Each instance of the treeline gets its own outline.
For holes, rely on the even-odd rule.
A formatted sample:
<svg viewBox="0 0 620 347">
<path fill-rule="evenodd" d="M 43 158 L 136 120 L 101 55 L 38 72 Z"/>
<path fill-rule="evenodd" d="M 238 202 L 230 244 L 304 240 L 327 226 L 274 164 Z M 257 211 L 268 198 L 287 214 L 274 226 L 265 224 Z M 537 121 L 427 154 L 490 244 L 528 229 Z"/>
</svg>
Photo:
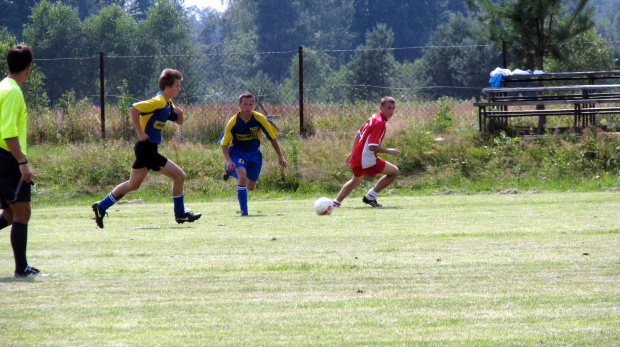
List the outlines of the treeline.
<svg viewBox="0 0 620 347">
<path fill-rule="evenodd" d="M 501 49 L 497 43 L 480 39 L 477 34 L 483 24 L 476 21 L 463 0 L 428 1 L 370 0 L 226 0 L 227 10 L 222 13 L 212 10 L 184 9 L 182 0 L 24 0 L 18 1 L 0 0 L 0 49 L 3 53 L 12 44 L 23 41 L 34 46 L 37 68 L 27 87 L 27 98 L 37 106 L 58 105 L 87 97 L 97 102 L 96 93 L 99 79 L 98 54 L 104 51 L 106 59 L 106 91 L 119 95 L 119 102 L 135 96 L 141 98 L 152 92 L 158 72 L 164 67 L 175 66 L 195 81 L 186 84 L 184 94 L 189 102 L 229 101 L 231 86 L 269 92 L 264 95 L 276 102 L 286 102 L 297 98 L 297 47 L 305 47 L 304 64 L 305 87 L 312 91 L 315 101 L 352 101 L 371 98 L 397 90 L 403 98 L 434 98 L 446 95 L 458 98 L 470 98 L 486 85 L 489 71 L 501 65 Z M 620 32 L 619 4 L 610 0 L 597 0 L 590 3 L 599 6 L 596 28 L 566 42 L 575 51 L 563 61 L 548 60 L 548 67 L 556 70 L 613 69 L 619 46 L 613 44 Z M 565 1 L 564 6 L 570 7 L 576 1 Z M 508 66 L 523 69 L 533 68 L 525 66 Z"/>
</svg>

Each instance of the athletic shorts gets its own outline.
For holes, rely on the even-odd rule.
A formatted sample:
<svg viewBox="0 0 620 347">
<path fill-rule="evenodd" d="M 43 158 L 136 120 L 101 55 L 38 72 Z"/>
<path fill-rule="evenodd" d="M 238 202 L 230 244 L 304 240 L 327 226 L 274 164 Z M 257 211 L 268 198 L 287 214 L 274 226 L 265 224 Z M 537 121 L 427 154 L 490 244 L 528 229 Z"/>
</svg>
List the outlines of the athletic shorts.
<svg viewBox="0 0 620 347">
<path fill-rule="evenodd" d="M 246 169 L 246 173 L 249 180 L 256 182 L 258 179 L 261 171 L 262 165 L 262 153 L 258 150 L 251 152 L 239 151 L 229 146 L 229 152 L 231 159 L 236 166 L 237 167 L 243 167 Z"/>
<path fill-rule="evenodd" d="M 10 152 L 0 149 L 0 208 L 5 209 L 16 202 L 31 202 L 31 184 L 21 181 L 21 173 L 19 169 L 19 165 L 17 161 Z"/>
<path fill-rule="evenodd" d="M 166 165 L 168 159 L 162 155 L 158 153 L 158 144 L 146 141 L 137 141 L 134 147 L 134 151 L 136 158 L 132 166 L 133 170 L 134 169 L 148 168 L 149 170 L 158 171 Z"/>
<path fill-rule="evenodd" d="M 384 170 L 386 165 L 386 161 L 385 160 L 381 158 L 377 158 L 377 160 L 376 164 L 370 167 L 365 169 L 360 166 L 352 166 L 352 170 L 355 177 L 360 177 L 366 175 L 373 177 L 380 173 Z"/>
</svg>

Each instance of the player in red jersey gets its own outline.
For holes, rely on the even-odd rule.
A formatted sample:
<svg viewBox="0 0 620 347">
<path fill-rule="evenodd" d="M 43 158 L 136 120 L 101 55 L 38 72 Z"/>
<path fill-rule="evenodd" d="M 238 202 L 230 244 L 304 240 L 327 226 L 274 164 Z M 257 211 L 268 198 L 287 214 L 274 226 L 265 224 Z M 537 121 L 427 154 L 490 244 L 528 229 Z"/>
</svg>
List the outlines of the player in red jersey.
<svg viewBox="0 0 620 347">
<path fill-rule="evenodd" d="M 396 179 L 399 174 L 399 168 L 381 158 L 377 157 L 377 153 L 386 153 L 392 155 L 398 155 L 400 151 L 394 148 L 386 148 L 381 146 L 385 133 L 387 121 L 393 116 L 396 103 L 394 98 L 387 96 L 381 99 L 380 108 L 380 112 L 373 114 L 359 130 L 356 135 L 352 151 L 345 161 L 344 165 L 350 165 L 353 172 L 353 177 L 342 188 L 333 203 L 335 207 L 339 207 L 344 199 L 362 182 L 365 175 L 374 177 L 378 174 L 385 174 L 377 182 L 373 188 L 369 190 L 363 198 L 363 202 L 373 207 L 381 207 L 382 205 L 377 202 L 376 197 L 379 193 Z"/>
</svg>

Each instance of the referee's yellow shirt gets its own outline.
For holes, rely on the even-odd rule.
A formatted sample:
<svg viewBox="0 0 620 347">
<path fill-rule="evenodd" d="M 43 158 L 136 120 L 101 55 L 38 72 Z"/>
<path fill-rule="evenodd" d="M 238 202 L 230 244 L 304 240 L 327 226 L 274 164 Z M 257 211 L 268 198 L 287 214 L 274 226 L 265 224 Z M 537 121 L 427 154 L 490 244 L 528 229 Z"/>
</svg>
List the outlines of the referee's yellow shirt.
<svg viewBox="0 0 620 347">
<path fill-rule="evenodd" d="M 23 154 L 27 155 L 27 119 L 26 106 L 24 100 L 22 91 L 16 81 L 7 77 L 0 82 L 0 148 L 9 151 L 7 144 L 5 139 L 18 137 L 19 143 Z"/>
</svg>

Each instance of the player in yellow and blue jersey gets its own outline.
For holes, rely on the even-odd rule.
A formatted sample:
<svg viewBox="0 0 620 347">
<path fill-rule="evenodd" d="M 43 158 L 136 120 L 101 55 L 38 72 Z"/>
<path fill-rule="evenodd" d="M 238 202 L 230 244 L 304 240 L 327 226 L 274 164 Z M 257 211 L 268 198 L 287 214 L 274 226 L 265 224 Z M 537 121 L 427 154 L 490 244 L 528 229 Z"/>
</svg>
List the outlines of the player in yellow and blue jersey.
<svg viewBox="0 0 620 347">
<path fill-rule="evenodd" d="M 270 141 L 278 156 L 280 167 L 285 169 L 287 164 L 276 137 L 278 131 L 277 127 L 262 114 L 254 110 L 255 101 L 253 93 L 243 93 L 239 98 L 239 107 L 240 111 L 229 120 L 218 142 L 221 146 L 225 161 L 225 180 L 232 176 L 238 179 L 237 192 L 241 216 L 248 216 L 247 191 L 253 191 L 260 174 L 262 163 L 262 154 L 259 148 L 263 134 Z"/>
<path fill-rule="evenodd" d="M 170 160 L 158 153 L 158 146 L 161 141 L 161 132 L 168 120 L 180 125 L 184 124 L 184 111 L 179 107 L 174 105 L 172 99 L 177 96 L 181 89 L 182 74 L 178 70 L 170 69 L 165 69 L 159 79 L 160 92 L 148 100 L 135 103 L 130 108 L 131 119 L 138 137 L 134 150 L 136 158 L 132 166 L 129 180 L 116 186 L 110 194 L 92 205 L 98 227 L 103 228 L 103 219 L 106 214 L 107 209 L 128 193 L 138 189 L 150 170 L 158 172 L 173 180 L 172 190 L 175 219 L 177 223 L 192 222 L 199 219 L 202 215 L 185 209 L 184 202 L 184 187 L 185 173 L 180 167 Z"/>
</svg>

